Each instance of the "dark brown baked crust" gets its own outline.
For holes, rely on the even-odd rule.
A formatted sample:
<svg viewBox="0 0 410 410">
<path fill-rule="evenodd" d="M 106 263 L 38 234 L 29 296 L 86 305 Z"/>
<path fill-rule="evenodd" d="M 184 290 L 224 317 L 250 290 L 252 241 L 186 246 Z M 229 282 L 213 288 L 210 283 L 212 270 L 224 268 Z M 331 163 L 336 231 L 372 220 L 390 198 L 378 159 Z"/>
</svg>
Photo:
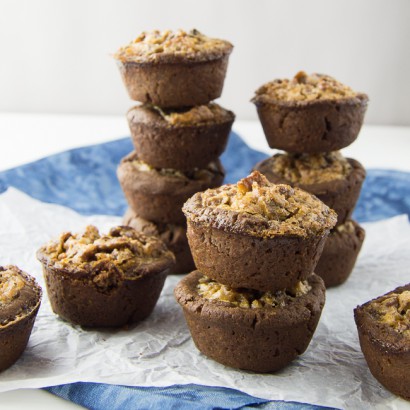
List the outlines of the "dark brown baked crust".
<svg viewBox="0 0 410 410">
<path fill-rule="evenodd" d="M 186 227 L 178 225 L 156 223 L 146 220 L 138 216 L 132 209 L 128 209 L 123 219 L 123 224 L 142 232 L 146 235 L 152 235 L 160 238 L 173 253 L 175 255 L 176 261 L 175 267 L 172 269 L 171 273 L 179 274 L 191 272 L 195 267 L 189 246 L 186 234 Z"/>
<path fill-rule="evenodd" d="M 17 361 L 22 354 L 26 347 L 41 303 L 42 290 L 37 284 L 34 278 L 13 265 L 0 267 L 0 372 L 8 368 Z"/>
<path fill-rule="evenodd" d="M 174 256 L 158 238 L 147 236 L 129 227 L 117 227 L 110 230 L 109 234 L 100 236 L 95 227 L 87 227 L 84 234 L 63 233 L 59 239 L 51 242 L 38 250 L 37 256 L 42 264 L 48 295 L 53 311 L 68 322 L 86 327 L 117 327 L 138 322 L 146 318 L 154 308 L 163 286 L 166 276 L 174 264 Z"/>
<path fill-rule="evenodd" d="M 383 386 L 395 394 L 409 401 L 410 399 L 410 283 L 357 307 L 354 311 L 354 315 L 358 331 L 362 351 L 372 374 Z M 402 295 L 401 304 L 397 295 Z M 392 313 L 386 310 L 392 308 Z M 384 302 L 384 306 L 380 305 Z"/>
<path fill-rule="evenodd" d="M 218 362 L 231 367 L 263 373 L 276 371 L 284 367 L 306 350 L 316 328 L 325 300 L 325 288 L 322 280 L 314 274 L 309 277 L 308 282 L 312 289 L 306 294 L 296 298 L 284 306 L 256 308 L 243 308 L 220 301 L 206 299 L 198 294 L 197 286 L 202 274 L 198 271 L 194 271 L 179 282 L 175 289 L 175 297 L 183 309 L 188 326 L 195 344 L 202 353 Z"/>
<path fill-rule="evenodd" d="M 213 187 L 220 186 L 224 177 L 224 170 L 219 160 L 213 162 L 205 169 L 181 172 L 176 170 L 157 169 L 144 164 L 141 168 L 138 156 L 134 151 L 122 160 L 118 168 L 118 178 L 130 207 L 142 218 L 159 223 L 167 223 L 181 225 L 185 225 L 185 219 L 182 212 L 182 207 L 185 201 L 195 193 Z"/>
<path fill-rule="evenodd" d="M 367 107 L 368 99 L 367 95 L 355 92 L 330 77 L 316 74 L 309 76 L 303 73 L 298 73 L 293 80 L 276 80 L 271 83 L 267 83 L 258 89 L 252 101 L 256 106 L 260 120 L 270 147 L 292 152 L 318 153 L 339 150 L 349 145 L 356 139 L 361 127 Z M 305 95 L 307 90 L 298 91 L 300 87 L 314 77 L 319 81 L 323 78 L 331 80 L 330 86 L 327 90 L 323 90 L 323 84 L 313 85 L 308 91 L 312 97 Z M 272 84 L 276 86 L 283 84 L 291 85 L 286 90 L 285 95 L 279 98 L 277 93 L 272 93 Z"/>
<path fill-rule="evenodd" d="M 342 285 L 347 280 L 354 267 L 357 258 L 365 238 L 365 231 L 357 222 L 350 220 L 332 230 L 327 238 L 320 258 L 315 269 L 315 273 L 323 278 L 326 288 Z"/>
<path fill-rule="evenodd" d="M 273 167 L 275 160 L 281 156 L 290 154 L 277 154 L 272 157 L 258 163 L 254 169 L 264 174 L 269 181 L 278 184 L 287 184 L 292 186 L 296 186 L 313 194 L 317 197 L 337 213 L 337 225 L 341 225 L 350 219 L 360 194 L 361 188 L 364 180 L 366 176 L 366 172 L 363 166 L 356 160 L 350 158 L 346 158 L 351 168 L 350 172 L 341 178 L 323 182 L 318 182 L 307 184 L 290 181 L 274 171 Z"/>
<path fill-rule="evenodd" d="M 243 287 L 263 291 L 275 291 L 292 288 L 300 281 L 307 279 L 314 270 L 322 252 L 327 234 L 312 236 L 306 238 L 294 236 L 278 236 L 270 238 L 266 238 L 231 232 L 211 226 L 200 225 L 188 219 L 188 225 L 187 236 L 196 267 L 205 275 L 221 283 L 234 288 Z"/>
<path fill-rule="evenodd" d="M 164 108 L 173 108 L 206 104 L 221 96 L 228 64 L 229 54 L 213 60 L 196 62 L 191 61 L 170 63 L 155 63 L 117 62 L 125 86 L 131 99 L 139 102 L 152 104 Z"/>
<path fill-rule="evenodd" d="M 222 118 L 204 122 L 200 121 L 182 125 L 169 123 L 157 109 L 146 106 L 132 107 L 128 112 L 127 117 L 131 132 L 132 140 L 139 157 L 144 161 L 157 168 L 172 168 L 185 171 L 195 168 L 203 168 L 216 159 L 224 152 L 235 115 L 230 111 L 225 110 L 226 114 Z"/>
</svg>

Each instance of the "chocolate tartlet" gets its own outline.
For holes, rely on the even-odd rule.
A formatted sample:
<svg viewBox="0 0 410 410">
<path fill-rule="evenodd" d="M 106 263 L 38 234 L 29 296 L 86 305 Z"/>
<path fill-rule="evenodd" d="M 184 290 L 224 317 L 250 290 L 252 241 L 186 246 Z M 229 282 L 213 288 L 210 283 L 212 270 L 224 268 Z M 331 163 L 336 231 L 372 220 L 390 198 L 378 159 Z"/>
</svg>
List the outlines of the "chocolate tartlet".
<svg viewBox="0 0 410 410">
<path fill-rule="evenodd" d="M 190 108 L 175 110 L 164 110 L 158 107 L 144 105 L 131 108 L 128 112 L 127 116 L 131 132 L 133 143 L 140 159 L 156 168 L 172 168 L 184 171 L 188 171 L 194 168 L 203 168 L 220 156 L 225 149 L 233 121 L 235 117 L 231 111 L 226 110 L 214 103 Z"/>
<path fill-rule="evenodd" d="M 366 175 L 366 171 L 358 161 L 350 158 L 344 158 L 340 152 L 332 152 L 316 154 L 294 153 L 280 153 L 257 164 L 254 168 L 266 176 L 268 180 L 274 183 L 280 183 L 298 187 L 311 193 L 316 196 L 337 213 L 338 217 L 337 225 L 343 224 L 350 219 L 360 194 L 361 188 Z"/>
<path fill-rule="evenodd" d="M 19 359 L 26 347 L 41 303 L 42 290 L 37 284 L 34 278 L 22 271 L 16 266 L 12 265 L 4 266 L 0 266 L 0 372 L 8 368 L 12 365 Z"/>
<path fill-rule="evenodd" d="M 123 219 L 123 224 L 131 227 L 147 235 L 152 235 L 161 239 L 175 256 L 176 260 L 175 266 L 171 272 L 176 274 L 187 273 L 195 269 L 195 267 L 189 246 L 186 234 L 186 227 L 177 225 L 156 223 L 144 219 L 138 216 L 135 212 L 130 209 L 128 209 Z"/>
<path fill-rule="evenodd" d="M 100 235 L 96 227 L 88 226 L 82 234 L 63 233 L 59 238 L 38 249 L 37 256 L 42 264 L 49 298 L 53 311 L 66 321 L 86 327 L 116 327 L 139 322 L 149 316 L 155 306 L 167 275 L 174 265 L 174 256 L 158 238 L 147 236 L 129 227 L 120 226 L 111 229 L 108 235 Z"/>
<path fill-rule="evenodd" d="M 278 292 L 273 294 L 241 289 L 237 290 L 230 289 L 205 277 L 198 271 L 194 271 L 181 280 L 175 289 L 175 297 L 183 309 L 186 320 L 195 344 L 202 353 L 218 362 L 231 367 L 258 372 L 274 372 L 284 367 L 305 351 L 309 344 L 318 323 L 325 300 L 325 288 L 321 278 L 313 274 L 303 283 L 299 282 L 294 291 Z"/>
<path fill-rule="evenodd" d="M 285 185 L 276 185 L 271 183 L 259 172 L 255 171 L 249 176 L 241 180 L 235 185 L 227 185 L 195 194 L 184 205 L 183 210 L 188 222 L 187 236 L 196 267 L 205 275 L 223 284 L 236 288 L 242 287 L 262 291 L 275 291 L 294 288 L 298 282 L 306 279 L 313 271 L 321 254 L 325 240 L 330 230 L 336 224 L 336 214 L 318 199 L 305 191 Z"/>
<path fill-rule="evenodd" d="M 410 399 L 410 283 L 357 307 L 354 311 L 354 315 L 358 331 L 362 351 L 372 374 L 383 386 L 395 394 L 409 401 Z"/>
<path fill-rule="evenodd" d="M 140 160 L 136 152 L 132 152 L 122 160 L 118 168 L 118 177 L 129 206 L 142 218 L 159 223 L 165 223 L 181 225 L 185 225 L 185 219 L 181 209 L 185 201 L 196 192 L 221 185 L 224 177 L 224 171 L 219 160 L 212 162 L 205 168 L 182 172 L 174 169 L 157 169 Z"/>
<path fill-rule="evenodd" d="M 257 90 L 255 96 L 251 101 L 255 103 L 264 132 L 270 147 L 292 152 L 318 153 L 339 150 L 349 145 L 356 139 L 362 125 L 368 101 L 367 95 L 356 92 L 327 75 L 317 74 L 308 75 L 300 71 L 293 79 L 278 79 L 264 85 Z"/>
<path fill-rule="evenodd" d="M 233 45 L 226 41 L 207 37 L 196 30 L 187 32 L 180 30 L 175 32 L 155 30 L 151 32 L 144 32 L 128 45 L 119 49 L 114 56 L 118 63 L 123 80 L 131 99 L 144 103 L 148 103 L 165 108 L 204 105 L 217 98 L 221 95 L 229 58 Z"/>
<path fill-rule="evenodd" d="M 357 222 L 350 220 L 343 224 L 338 226 L 331 231 L 325 243 L 322 254 L 315 269 L 315 273 L 323 279 L 327 288 L 337 286 L 343 284 L 348 278 L 354 267 L 357 258 L 365 238 L 365 231 Z"/>
</svg>

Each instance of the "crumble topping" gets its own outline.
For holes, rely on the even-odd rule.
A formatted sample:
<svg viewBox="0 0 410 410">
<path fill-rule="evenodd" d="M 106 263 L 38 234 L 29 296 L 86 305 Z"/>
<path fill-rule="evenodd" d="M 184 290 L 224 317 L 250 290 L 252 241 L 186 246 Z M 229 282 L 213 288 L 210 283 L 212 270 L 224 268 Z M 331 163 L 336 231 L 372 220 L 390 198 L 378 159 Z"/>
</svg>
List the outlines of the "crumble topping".
<svg viewBox="0 0 410 410">
<path fill-rule="evenodd" d="M 265 176 L 255 170 L 247 177 L 241 180 L 237 184 L 227 185 L 214 189 L 209 189 L 204 192 L 195 195 L 185 203 L 183 210 L 188 217 L 198 222 L 207 221 L 220 218 L 222 223 L 226 223 L 226 217 L 219 216 L 217 211 L 226 211 L 234 214 L 229 223 L 235 224 L 241 221 L 241 228 L 251 235 L 270 237 L 278 235 L 287 235 L 306 236 L 312 233 L 321 233 L 332 228 L 336 223 L 336 213 L 314 196 L 298 188 L 293 188 L 287 185 L 270 183 Z"/>
<path fill-rule="evenodd" d="M 113 57 L 123 62 L 154 62 L 159 61 L 170 56 L 176 58 L 201 61 L 222 57 L 224 55 L 231 52 L 233 46 L 228 42 L 224 40 L 208 37 L 198 31 L 198 30 L 194 29 L 188 32 L 181 30 L 174 31 L 168 30 L 162 31 L 156 30 L 148 32 L 143 32 L 134 40 L 127 45 L 120 48 Z"/>
<path fill-rule="evenodd" d="M 16 321 L 31 313 L 35 307 L 39 304 L 42 292 L 40 287 L 36 283 L 34 279 L 14 265 L 10 265 L 6 266 L 0 266 L 0 328 Z"/>
<path fill-rule="evenodd" d="M 19 297 L 21 289 L 25 287 L 26 283 L 19 273 L 19 271 L 13 266 L 5 266 L 4 270 L 0 270 L 0 306 L 7 304 L 18 297 Z"/>
<path fill-rule="evenodd" d="M 334 229 L 336 230 L 340 233 L 344 233 L 353 234 L 355 231 L 355 226 L 351 220 L 345 222 L 345 223 L 338 226 Z"/>
<path fill-rule="evenodd" d="M 389 326 L 399 333 L 403 334 L 410 339 L 410 291 L 407 290 L 401 293 L 391 293 L 372 302 L 369 306 L 370 310 L 375 316 L 379 322 Z"/>
<path fill-rule="evenodd" d="M 270 98 L 281 101 L 302 101 L 325 100 L 334 100 L 346 98 L 357 97 L 357 93 L 349 87 L 341 83 L 332 77 L 327 75 L 314 73 L 309 75 L 300 70 L 292 79 L 277 79 L 264 85 L 256 91 L 256 95 L 265 95 Z"/>
<path fill-rule="evenodd" d="M 205 276 L 203 276 L 199 281 L 197 287 L 199 295 L 209 300 L 216 300 L 229 303 L 230 305 L 245 308 L 262 308 L 267 306 L 272 307 L 284 307 L 291 300 L 306 294 L 311 290 L 311 287 L 307 281 L 300 281 L 293 290 L 273 292 L 261 292 L 256 290 L 246 289 L 234 289 L 213 280 Z"/>
<path fill-rule="evenodd" d="M 145 172 L 155 172 L 163 176 L 168 176 L 177 178 L 181 178 L 195 180 L 200 180 L 209 181 L 213 180 L 214 176 L 220 172 L 216 163 L 212 162 L 204 169 L 200 169 L 196 168 L 192 170 L 186 171 L 182 171 L 174 169 L 166 168 L 156 168 L 139 159 L 135 159 L 130 162 L 138 171 Z"/>
<path fill-rule="evenodd" d="M 156 110 L 170 125 L 177 126 L 183 126 L 196 125 L 210 123 L 218 123 L 231 120 L 232 118 L 232 113 L 226 110 L 217 104 L 215 103 L 208 103 L 210 104 L 197 106 L 188 109 L 174 110 L 166 110 L 156 106 L 151 107 Z"/>
<path fill-rule="evenodd" d="M 332 152 L 316 154 L 298 153 L 294 153 L 279 154 L 272 157 L 272 168 L 273 172 L 281 176 L 293 184 L 307 185 L 326 182 L 343 179 L 352 171 L 352 166 L 342 155 L 338 150 Z"/>
<path fill-rule="evenodd" d="M 40 249 L 40 256 L 44 255 L 58 269 L 82 270 L 87 271 L 93 270 L 96 275 L 95 282 L 107 286 L 106 280 L 116 280 L 111 273 L 118 271 L 135 277 L 138 273 L 134 269 L 139 269 L 161 258 L 172 260 L 173 256 L 167 249 L 163 242 L 154 237 L 145 235 L 129 227 L 121 226 L 112 228 L 108 234 L 101 235 L 95 226 L 88 225 L 83 232 L 75 234 L 68 232 L 62 233 L 58 239 L 50 242 Z"/>
</svg>

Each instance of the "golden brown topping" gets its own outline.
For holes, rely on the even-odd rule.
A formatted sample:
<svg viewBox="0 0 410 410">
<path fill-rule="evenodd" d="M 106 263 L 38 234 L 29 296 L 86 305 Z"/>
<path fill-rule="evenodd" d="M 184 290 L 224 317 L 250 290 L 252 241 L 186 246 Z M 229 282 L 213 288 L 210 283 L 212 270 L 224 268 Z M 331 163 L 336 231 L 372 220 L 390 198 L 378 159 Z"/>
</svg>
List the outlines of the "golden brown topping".
<svg viewBox="0 0 410 410">
<path fill-rule="evenodd" d="M 353 234 L 355 231 L 355 226 L 353 222 L 351 221 L 346 221 L 345 223 L 340 225 L 335 228 L 339 233 L 344 233 Z"/>
<path fill-rule="evenodd" d="M 410 338 L 410 291 L 405 291 L 401 293 L 391 293 L 374 301 L 370 304 L 370 308 L 376 315 L 377 319 L 381 322 L 391 327 L 396 331 Z"/>
<path fill-rule="evenodd" d="M 123 62 L 154 62 L 163 60 L 170 56 L 177 59 L 183 59 L 203 61 L 220 57 L 231 52 L 232 46 L 228 41 L 206 37 L 195 29 L 188 32 L 181 30 L 174 32 L 170 30 L 162 31 L 157 30 L 141 33 L 136 39 L 126 46 L 120 48 L 113 57 Z"/>
<path fill-rule="evenodd" d="M 158 111 L 161 115 L 170 125 L 177 126 L 184 126 L 197 125 L 209 123 L 218 123 L 231 120 L 232 118 L 232 113 L 226 110 L 217 104 L 213 103 L 210 103 L 206 105 L 196 106 L 188 109 L 176 111 L 164 110 L 159 107 L 154 106 L 153 108 Z"/>
<path fill-rule="evenodd" d="M 281 176 L 293 184 L 304 185 L 314 184 L 342 179 L 346 177 L 352 170 L 351 164 L 337 151 L 317 154 L 297 153 L 293 153 L 279 154 L 272 157 L 272 168 L 273 172 Z"/>
<path fill-rule="evenodd" d="M 144 172 L 154 172 L 160 175 L 193 180 L 199 181 L 200 180 L 208 180 L 210 181 L 214 178 L 215 174 L 220 172 L 215 162 L 211 162 L 206 169 L 200 169 L 196 168 L 192 170 L 188 171 L 182 171 L 174 169 L 162 168 L 155 168 L 143 161 L 138 159 L 139 160 L 132 160 L 131 162 L 133 166 L 139 171 Z"/>
<path fill-rule="evenodd" d="M 26 284 L 23 278 L 13 266 L 6 266 L 4 270 L 0 270 L 0 305 L 4 305 L 9 303 L 13 300 L 19 297 L 21 290 Z"/>
<path fill-rule="evenodd" d="M 240 220 L 248 220 L 243 227 L 248 234 L 266 237 L 272 237 L 278 235 L 286 235 L 307 236 L 312 233 L 321 233 L 333 227 L 336 222 L 336 213 L 314 196 L 300 189 L 281 184 L 276 185 L 268 181 L 265 176 L 255 171 L 235 185 L 227 185 L 214 189 L 210 189 L 200 194 L 201 198 L 201 205 L 194 207 L 195 196 L 185 204 L 183 210 L 187 216 L 196 220 L 200 220 L 209 216 L 213 209 L 230 212 L 242 217 L 233 219 L 233 224 Z"/>
<path fill-rule="evenodd" d="M 39 251 L 56 267 L 60 269 L 88 270 L 93 269 L 101 271 L 98 279 L 99 283 L 104 282 L 105 276 L 112 278 L 108 273 L 115 270 L 130 275 L 139 274 L 134 271 L 162 257 L 173 259 L 172 255 L 167 249 L 163 242 L 154 237 L 147 236 L 129 227 L 121 226 L 113 228 L 105 235 L 101 235 L 95 226 L 90 225 L 86 227 L 84 232 L 76 234 L 69 232 L 63 233 L 58 240 L 52 241 Z"/>
<path fill-rule="evenodd" d="M 11 323 L 19 320 L 33 311 L 39 305 L 41 297 L 41 289 L 32 277 L 27 274 L 14 265 L 0 266 L 0 330 Z"/>
<path fill-rule="evenodd" d="M 248 289 L 234 289 L 213 280 L 205 276 L 203 276 L 199 281 L 197 288 L 198 288 L 198 294 L 209 300 L 216 300 L 229 303 L 230 305 L 245 308 L 262 308 L 267 306 L 272 307 L 283 307 L 292 299 L 306 294 L 311 290 L 311 286 L 306 281 L 302 282 L 298 282 L 297 286 L 292 291 L 264 292 Z"/>
<path fill-rule="evenodd" d="M 355 97 L 358 94 L 349 87 L 339 82 L 330 76 L 316 73 L 309 75 L 302 71 L 295 75 L 294 79 L 278 79 L 264 85 L 256 91 L 256 95 L 265 95 L 272 99 L 282 101 L 302 101 L 325 100 L 332 100 Z"/>
</svg>

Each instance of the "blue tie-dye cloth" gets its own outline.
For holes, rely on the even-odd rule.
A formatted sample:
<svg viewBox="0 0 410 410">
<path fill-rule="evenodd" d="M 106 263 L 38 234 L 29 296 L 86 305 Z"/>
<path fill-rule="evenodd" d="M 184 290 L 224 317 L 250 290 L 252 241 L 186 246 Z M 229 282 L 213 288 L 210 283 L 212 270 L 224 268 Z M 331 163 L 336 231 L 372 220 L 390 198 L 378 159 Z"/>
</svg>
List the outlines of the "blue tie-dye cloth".
<svg viewBox="0 0 410 410">
<path fill-rule="evenodd" d="M 121 159 L 133 149 L 130 138 L 125 138 L 112 142 L 76 149 L 51 156 L 47 158 L 0 173 L 0 193 L 12 186 L 42 201 L 60 204 L 71 208 L 85 215 L 97 214 L 122 215 L 127 207 L 122 191 L 116 177 L 116 169 Z M 306 404 L 280 401 L 270 401 L 250 396 L 240 391 L 219 387 L 209 387 L 197 385 L 176 385 L 164 388 L 148 387 L 130 387 L 91 383 L 75 383 L 66 385 L 50 387 L 48 391 L 91 409 L 108 409 L 127 408 L 150 409 L 248 409 L 252 408 L 271 409 L 323 409 L 323 407 Z M 410 173 L 381 170 L 369 170 L 353 217 L 360 222 L 378 220 L 404 213 L 410 214 Z M 251 149 L 233 132 L 227 148 L 221 159 L 226 170 L 226 182 L 232 183 L 247 175 L 256 163 L 268 156 Z"/>
</svg>

